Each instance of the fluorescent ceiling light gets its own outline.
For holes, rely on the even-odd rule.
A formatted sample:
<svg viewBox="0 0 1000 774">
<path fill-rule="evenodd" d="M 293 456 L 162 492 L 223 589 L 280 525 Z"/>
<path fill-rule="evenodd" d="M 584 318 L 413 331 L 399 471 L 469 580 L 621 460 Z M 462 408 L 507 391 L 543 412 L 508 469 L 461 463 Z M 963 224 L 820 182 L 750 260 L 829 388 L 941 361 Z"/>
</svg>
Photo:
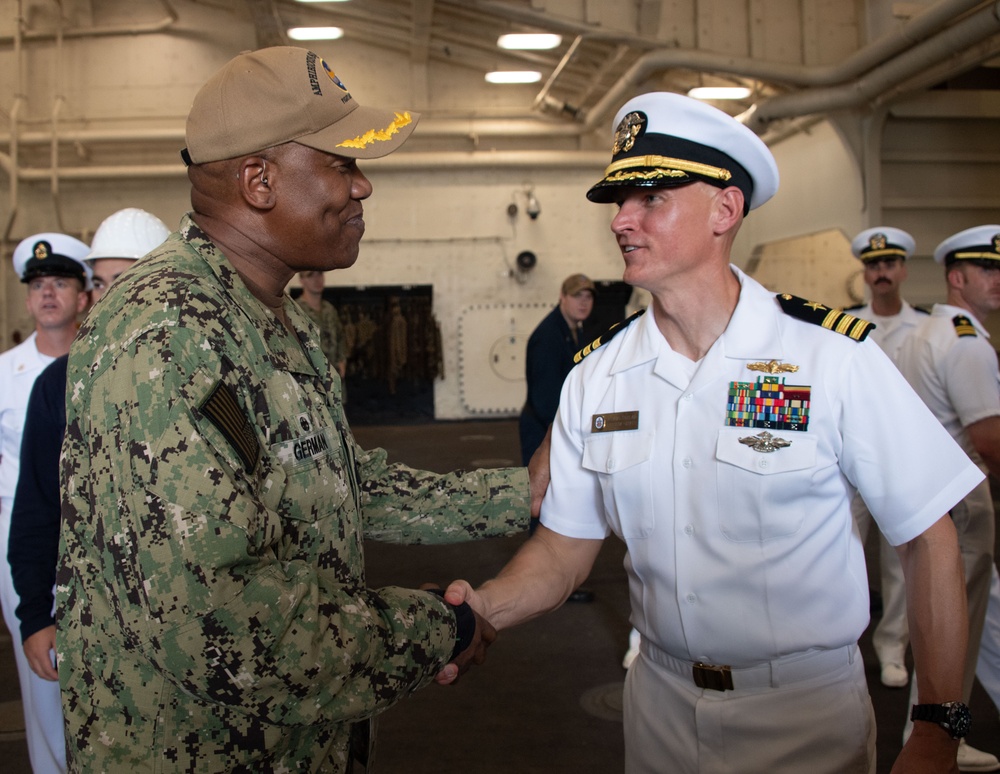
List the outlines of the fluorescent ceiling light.
<svg viewBox="0 0 1000 774">
<path fill-rule="evenodd" d="M 339 27 L 298 27 L 287 29 L 288 36 L 293 40 L 332 40 L 341 38 L 343 35 L 343 29 Z"/>
<path fill-rule="evenodd" d="M 316 2 L 345 2 L 349 0 L 297 0 L 297 2 L 305 3 Z"/>
<path fill-rule="evenodd" d="M 494 71 L 486 74 L 485 78 L 487 82 L 498 84 L 517 84 L 534 83 L 540 81 L 541 77 L 541 73 L 537 71 Z"/>
<path fill-rule="evenodd" d="M 703 100 L 729 100 L 744 99 L 750 96 L 751 90 L 745 87 L 696 87 L 689 90 L 686 94 L 690 97 Z"/>
<path fill-rule="evenodd" d="M 497 45 L 501 48 L 511 50 L 546 50 L 553 49 L 560 45 L 562 39 L 560 35 L 544 33 L 526 33 L 522 34 L 505 34 L 498 37 Z"/>
</svg>

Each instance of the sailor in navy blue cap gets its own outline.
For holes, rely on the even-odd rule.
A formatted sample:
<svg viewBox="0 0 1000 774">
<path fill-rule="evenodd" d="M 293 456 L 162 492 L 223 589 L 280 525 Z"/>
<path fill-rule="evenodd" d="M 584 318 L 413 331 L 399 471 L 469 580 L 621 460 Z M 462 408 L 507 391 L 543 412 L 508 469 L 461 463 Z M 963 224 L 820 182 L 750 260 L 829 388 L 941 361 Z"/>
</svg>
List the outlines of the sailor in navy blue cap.
<svg viewBox="0 0 1000 774">
<path fill-rule="evenodd" d="M 994 475 L 1000 475 L 1000 373 L 995 349 L 986 326 L 989 316 L 1000 309 L 1000 224 L 988 224 L 965 229 L 944 239 L 934 250 L 934 260 L 944 268 L 947 295 L 944 303 L 935 304 L 928 319 L 906 340 L 897 358 L 900 370 L 945 428 L 977 464 Z M 964 665 L 962 701 L 968 702 L 976 676 L 998 706 L 1000 703 L 1000 584 L 994 558 L 995 534 L 995 511 L 988 481 L 982 483 L 952 509 L 964 563 L 968 614 L 968 649 Z M 963 744 L 958 750 L 959 769 L 965 771 L 1000 771 L 1000 762 L 995 755 Z"/>
<path fill-rule="evenodd" d="M 33 235 L 21 241 L 14 249 L 13 267 L 27 287 L 26 307 L 34 322 L 34 331 L 19 345 L 0 355 L 0 604 L 8 630 L 16 634 L 19 624 L 15 613 L 20 600 L 14 588 L 8 558 L 8 539 L 16 485 L 19 474 L 20 447 L 28 399 L 35 379 L 54 358 L 67 353 L 77 330 L 77 320 L 88 304 L 89 270 L 82 261 L 90 249 L 86 244 L 68 235 L 49 232 Z M 59 683 L 41 679 L 31 670 L 19 641 L 15 640 L 14 650 L 25 714 L 25 730 L 32 766 L 35 771 L 66 771 L 62 727 Z"/>
<path fill-rule="evenodd" d="M 635 97 L 620 110 L 612 126 L 612 161 L 587 196 L 618 206 L 611 223 L 628 282 L 652 294 L 648 310 L 586 346 L 564 384 L 550 442 L 551 482 L 541 510 L 541 524 L 502 573 L 477 590 L 457 581 L 446 592 L 452 604 L 465 598 L 499 629 L 558 606 L 587 577 L 605 536 L 613 532 L 627 544 L 632 625 L 641 633 L 640 653 L 627 671 L 624 698 L 626 773 L 747 771 L 786 774 L 875 770 L 875 729 L 858 640 L 869 624 L 868 573 L 849 505 L 856 489 L 867 499 L 877 523 L 893 545 L 905 545 L 906 590 L 921 599 L 910 628 L 926 647 L 917 655 L 923 702 L 960 700 L 964 592 L 958 544 L 946 511 L 984 478 L 869 337 L 871 323 L 822 304 L 767 290 L 730 263 L 732 244 L 746 214 L 777 193 L 779 170 L 767 146 L 747 128 L 723 112 L 681 95 L 657 93 Z M 930 758 L 925 770 L 951 771 L 957 743 L 939 727 L 907 746 L 905 756 Z"/>
<path fill-rule="evenodd" d="M 874 323 L 875 327 L 870 336 L 893 361 L 904 340 L 927 318 L 927 312 L 911 305 L 902 297 L 901 289 L 908 276 L 907 260 L 914 254 L 915 242 L 909 232 L 891 226 L 876 226 L 860 231 L 851 242 L 852 253 L 863 265 L 862 275 L 870 297 L 866 304 L 847 310 L 857 317 Z M 910 681 L 905 658 L 909 642 L 902 568 L 894 550 L 881 535 L 879 541 L 882 614 L 873 633 L 873 646 L 880 664 L 880 681 L 888 687 L 903 687 Z M 867 538 L 873 519 L 859 495 L 851 504 L 863 542 Z"/>
</svg>

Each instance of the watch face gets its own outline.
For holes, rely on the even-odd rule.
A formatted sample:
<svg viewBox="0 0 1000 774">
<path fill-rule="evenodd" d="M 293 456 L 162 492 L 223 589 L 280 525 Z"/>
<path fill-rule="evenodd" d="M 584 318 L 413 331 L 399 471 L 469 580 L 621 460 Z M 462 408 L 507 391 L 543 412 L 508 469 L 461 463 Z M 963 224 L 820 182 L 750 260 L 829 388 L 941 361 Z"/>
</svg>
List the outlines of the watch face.
<svg viewBox="0 0 1000 774">
<path fill-rule="evenodd" d="M 961 703 L 955 702 L 947 705 L 947 726 L 953 738 L 960 738 L 966 736 L 970 729 L 971 725 L 971 715 L 967 706 Z"/>
</svg>

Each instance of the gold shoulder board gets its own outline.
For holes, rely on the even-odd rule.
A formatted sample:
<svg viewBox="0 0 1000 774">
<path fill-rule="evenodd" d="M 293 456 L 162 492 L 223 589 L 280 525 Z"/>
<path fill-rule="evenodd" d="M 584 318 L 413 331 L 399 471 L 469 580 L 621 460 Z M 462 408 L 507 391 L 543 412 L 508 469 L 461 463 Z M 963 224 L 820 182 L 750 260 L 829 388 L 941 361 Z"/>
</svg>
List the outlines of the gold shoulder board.
<svg viewBox="0 0 1000 774">
<path fill-rule="evenodd" d="M 642 308 L 625 319 L 611 326 L 607 331 L 574 355 L 574 364 L 580 363 L 582 359 L 609 341 L 616 335 L 641 316 L 645 312 L 645 308 Z"/>
<path fill-rule="evenodd" d="M 778 294 L 777 298 L 784 312 L 789 315 L 798 319 L 818 325 L 846 336 L 857 341 L 863 341 L 876 326 L 870 322 L 846 313 L 839 309 L 829 307 L 817 302 L 812 302 L 802 298 L 788 294 Z"/>
<path fill-rule="evenodd" d="M 952 320 L 956 333 L 960 337 L 976 337 L 977 333 L 975 328 L 971 321 L 967 316 L 961 315 L 956 315 Z"/>
</svg>

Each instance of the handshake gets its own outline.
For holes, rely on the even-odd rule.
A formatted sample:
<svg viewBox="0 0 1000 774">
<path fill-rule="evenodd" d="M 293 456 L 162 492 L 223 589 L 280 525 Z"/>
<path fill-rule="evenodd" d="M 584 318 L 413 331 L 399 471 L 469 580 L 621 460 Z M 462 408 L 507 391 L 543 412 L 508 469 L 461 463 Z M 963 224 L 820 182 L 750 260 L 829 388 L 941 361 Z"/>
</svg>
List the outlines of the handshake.
<svg viewBox="0 0 1000 774">
<path fill-rule="evenodd" d="M 421 587 L 441 596 L 449 605 L 455 608 L 458 627 L 458 640 L 451 660 L 434 678 L 439 685 L 448 685 L 453 683 L 473 665 L 480 665 L 485 662 L 487 648 L 497 639 L 497 630 L 484 614 L 484 601 L 466 581 L 458 580 L 449 585 L 447 591 L 441 592 L 437 586 L 427 584 Z"/>
<path fill-rule="evenodd" d="M 434 590 L 450 605 L 455 608 L 459 626 L 459 641 L 452 659 L 435 677 L 437 684 L 446 685 L 453 683 L 473 665 L 483 664 L 487 648 L 496 640 L 497 632 L 556 609 L 585 581 L 593 566 L 603 541 L 598 539 L 581 539 L 564 536 L 540 525 L 497 576 L 485 582 L 477 590 L 464 580 L 453 581 L 444 592 Z M 433 585 L 425 585 L 424 589 L 434 589 Z"/>
</svg>

